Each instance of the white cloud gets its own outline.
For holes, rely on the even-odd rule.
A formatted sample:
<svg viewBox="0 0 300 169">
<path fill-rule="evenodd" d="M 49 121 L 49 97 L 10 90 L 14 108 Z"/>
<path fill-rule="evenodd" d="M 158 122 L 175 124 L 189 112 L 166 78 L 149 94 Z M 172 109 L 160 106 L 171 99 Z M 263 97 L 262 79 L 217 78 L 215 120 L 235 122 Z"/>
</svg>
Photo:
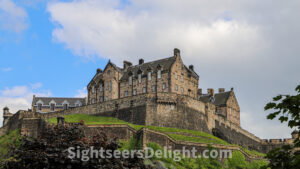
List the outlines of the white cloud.
<svg viewBox="0 0 300 169">
<path fill-rule="evenodd" d="M 77 94 L 73 97 L 81 97 L 82 98 L 87 97 L 87 91 L 86 87 L 83 88 L 77 91 Z"/>
<path fill-rule="evenodd" d="M 12 71 L 12 68 L 8 67 L 6 68 L 2 68 L 3 73 L 4 72 L 7 72 Z"/>
<path fill-rule="evenodd" d="M 23 31 L 24 30 L 28 27 L 27 18 L 28 17 L 27 13 L 22 7 L 18 6 L 11 0 L 0 0 L 0 27 L 5 30 L 13 31 L 18 33 Z"/>
<path fill-rule="evenodd" d="M 1 107 L 0 114 L 0 126 L 2 126 L 3 114 L 3 110 L 1 109 L 7 106 L 10 110 L 11 113 L 15 113 L 19 110 L 24 110 L 31 109 L 31 104 L 33 95 L 42 96 L 51 96 L 51 92 L 50 91 L 38 90 L 35 88 L 37 85 L 26 85 L 22 86 L 15 86 L 10 88 L 6 88 L 2 90 L 0 90 L 0 109 Z M 41 83 L 36 83 L 39 84 Z"/>
<path fill-rule="evenodd" d="M 273 132 L 275 128 L 281 126 L 276 123 L 268 123 L 264 114 L 263 108 L 267 101 L 279 93 L 291 93 L 299 81 L 298 77 L 300 57 L 298 57 L 300 40 L 300 23 L 296 21 L 300 16 L 300 4 L 299 0 L 282 1 L 276 0 L 261 1 L 257 0 L 235 1 L 227 0 L 223 1 L 211 0 L 200 1 L 174 0 L 130 0 L 128 4 L 123 4 L 118 0 L 105 0 L 101 1 L 89 0 L 75 0 L 77 1 L 63 2 L 55 1 L 48 4 L 48 10 L 56 27 L 53 31 L 53 39 L 66 45 L 66 47 L 78 55 L 89 58 L 97 57 L 108 58 L 120 65 L 123 60 L 130 60 L 137 64 L 138 58 L 143 58 L 147 61 L 170 56 L 173 48 L 177 47 L 181 49 L 183 59 L 186 64 L 195 64 L 195 70 L 200 74 L 200 87 L 205 88 L 214 87 L 212 88 L 224 87 L 229 88 L 234 86 L 242 112 L 250 112 L 254 119 L 262 118 L 260 126 L 265 129 L 261 134 L 256 130 L 261 137 L 264 132 L 267 137 L 285 137 L 285 134 Z M 253 124 L 248 123 L 242 115 L 242 124 L 247 123 L 244 127 L 249 130 Z M 283 131 L 288 131 L 287 126 Z"/>
</svg>

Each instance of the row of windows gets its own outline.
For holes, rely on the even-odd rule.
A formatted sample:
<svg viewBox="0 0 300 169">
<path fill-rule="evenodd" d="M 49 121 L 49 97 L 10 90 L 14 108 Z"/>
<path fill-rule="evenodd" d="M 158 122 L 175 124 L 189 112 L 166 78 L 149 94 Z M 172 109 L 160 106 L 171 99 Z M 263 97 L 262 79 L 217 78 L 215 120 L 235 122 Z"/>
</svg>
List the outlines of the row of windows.
<svg viewBox="0 0 300 169">
<path fill-rule="evenodd" d="M 111 80 L 107 82 L 106 85 L 106 90 L 111 91 L 112 89 L 112 84 Z M 103 89 L 103 87 L 102 83 L 99 87 L 99 89 L 102 93 Z M 96 90 L 94 85 L 92 88 L 92 93 L 95 93 L 95 89 Z"/>
<path fill-rule="evenodd" d="M 181 93 L 184 93 L 184 88 L 182 86 L 180 89 Z M 178 86 L 179 85 L 175 84 L 175 91 L 178 91 Z"/>
<path fill-rule="evenodd" d="M 177 72 L 175 72 L 175 78 L 177 81 L 178 77 Z M 183 73 L 181 73 L 181 78 L 180 78 L 183 83 Z"/>
<path fill-rule="evenodd" d="M 151 88 L 152 92 L 155 92 L 156 90 L 156 85 L 152 85 Z M 146 93 L 147 92 L 147 88 L 145 87 L 143 87 L 142 92 L 142 93 Z M 124 91 L 124 96 L 127 97 L 129 96 L 128 91 Z M 166 83 L 163 83 L 162 88 L 162 90 L 165 90 L 166 88 Z M 134 89 L 133 91 L 133 95 L 137 95 L 137 89 Z"/>
<path fill-rule="evenodd" d="M 151 81 L 152 77 L 152 72 L 148 72 L 148 76 L 147 77 L 148 81 Z M 142 81 L 142 75 L 140 72 L 138 75 L 138 82 L 141 83 Z M 133 75 L 129 76 L 129 85 L 132 85 L 133 81 L 133 76 L 131 76 Z M 161 74 L 161 70 L 158 70 L 157 77 L 159 79 L 161 79 L 162 75 Z"/>
<path fill-rule="evenodd" d="M 50 111 L 54 111 L 55 109 L 55 105 L 56 104 L 52 103 L 50 105 Z M 38 106 L 37 107 L 40 112 L 42 109 L 42 104 L 40 103 L 36 105 Z M 66 110 L 70 107 L 69 106 L 68 104 L 63 104 L 63 109 Z M 81 105 L 79 104 L 75 104 L 75 107 L 79 107 Z"/>
</svg>

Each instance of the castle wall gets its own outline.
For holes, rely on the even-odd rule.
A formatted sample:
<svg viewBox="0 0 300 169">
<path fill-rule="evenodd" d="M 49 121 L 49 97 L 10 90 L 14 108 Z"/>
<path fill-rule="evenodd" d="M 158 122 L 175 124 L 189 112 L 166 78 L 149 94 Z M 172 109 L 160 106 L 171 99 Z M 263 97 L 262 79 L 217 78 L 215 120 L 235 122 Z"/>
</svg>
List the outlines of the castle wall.
<svg viewBox="0 0 300 169">
<path fill-rule="evenodd" d="M 223 117 L 217 116 L 216 115 L 215 124 L 214 135 L 215 135 L 227 141 L 232 144 L 237 144 L 242 146 L 247 147 L 250 149 L 254 149 L 258 151 L 262 151 L 261 148 L 261 139 L 252 134 L 236 125 L 230 122 L 225 120 Z"/>
</svg>

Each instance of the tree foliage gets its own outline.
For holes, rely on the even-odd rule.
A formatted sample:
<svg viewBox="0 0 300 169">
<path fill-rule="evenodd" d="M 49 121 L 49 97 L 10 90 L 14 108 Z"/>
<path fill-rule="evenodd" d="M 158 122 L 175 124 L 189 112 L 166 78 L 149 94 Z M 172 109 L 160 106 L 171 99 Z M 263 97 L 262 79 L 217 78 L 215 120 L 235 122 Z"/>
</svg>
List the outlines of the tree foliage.
<svg viewBox="0 0 300 169">
<path fill-rule="evenodd" d="M 300 129 L 300 85 L 295 88 L 296 94 L 294 95 L 279 95 L 273 98 L 273 101 L 269 103 L 265 106 L 265 110 L 272 110 L 273 112 L 268 115 L 267 118 L 272 120 L 278 118 L 282 123 L 287 122 L 289 127 L 292 128 Z M 272 169 L 300 169 L 300 156 L 299 149 L 300 145 L 299 136 L 295 140 L 293 145 L 287 145 L 280 147 L 282 148 L 277 148 L 269 152 L 266 157 L 271 161 L 268 166 Z"/>
<path fill-rule="evenodd" d="M 68 158 L 68 151 L 65 151 L 70 147 L 75 147 L 79 150 L 89 149 L 92 145 L 96 151 L 100 149 L 115 151 L 118 150 L 118 144 L 116 138 L 109 142 L 109 138 L 102 132 L 95 132 L 90 140 L 86 138 L 83 128 L 83 125 L 77 124 L 78 125 L 54 126 L 48 126 L 37 139 L 26 137 L 23 138 L 19 147 L 13 147 L 9 153 L 9 160 L 2 163 L 0 167 L 6 169 L 55 169 L 61 168 L 72 169 L 80 169 L 84 168 L 95 169 L 103 169 L 140 168 L 142 169 L 151 167 L 144 165 L 143 160 L 136 157 L 132 158 L 100 158 L 92 158 L 88 161 L 84 161 L 80 158 Z"/>
</svg>

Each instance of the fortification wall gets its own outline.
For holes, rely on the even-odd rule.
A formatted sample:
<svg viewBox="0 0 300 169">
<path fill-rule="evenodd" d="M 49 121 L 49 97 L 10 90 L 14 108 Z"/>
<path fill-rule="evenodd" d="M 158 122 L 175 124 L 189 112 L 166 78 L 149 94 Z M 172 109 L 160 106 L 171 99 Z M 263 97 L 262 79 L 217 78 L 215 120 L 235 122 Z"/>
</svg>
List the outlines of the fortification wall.
<svg viewBox="0 0 300 169">
<path fill-rule="evenodd" d="M 217 116 L 219 117 L 216 117 L 215 126 L 215 135 L 227 141 L 232 144 L 237 144 L 250 149 L 254 149 L 258 151 L 262 151 L 261 146 L 261 140 L 257 137 L 243 129 L 228 121 L 226 121 L 221 117 Z"/>
<path fill-rule="evenodd" d="M 147 113 L 146 121 L 146 125 L 149 125 L 165 127 L 171 127 L 175 128 L 188 129 L 202 131 L 210 133 L 207 123 L 207 116 L 205 113 L 205 104 L 190 97 L 175 94 L 163 93 L 158 93 L 156 101 L 156 97 L 148 101 L 146 109 Z"/>
</svg>

